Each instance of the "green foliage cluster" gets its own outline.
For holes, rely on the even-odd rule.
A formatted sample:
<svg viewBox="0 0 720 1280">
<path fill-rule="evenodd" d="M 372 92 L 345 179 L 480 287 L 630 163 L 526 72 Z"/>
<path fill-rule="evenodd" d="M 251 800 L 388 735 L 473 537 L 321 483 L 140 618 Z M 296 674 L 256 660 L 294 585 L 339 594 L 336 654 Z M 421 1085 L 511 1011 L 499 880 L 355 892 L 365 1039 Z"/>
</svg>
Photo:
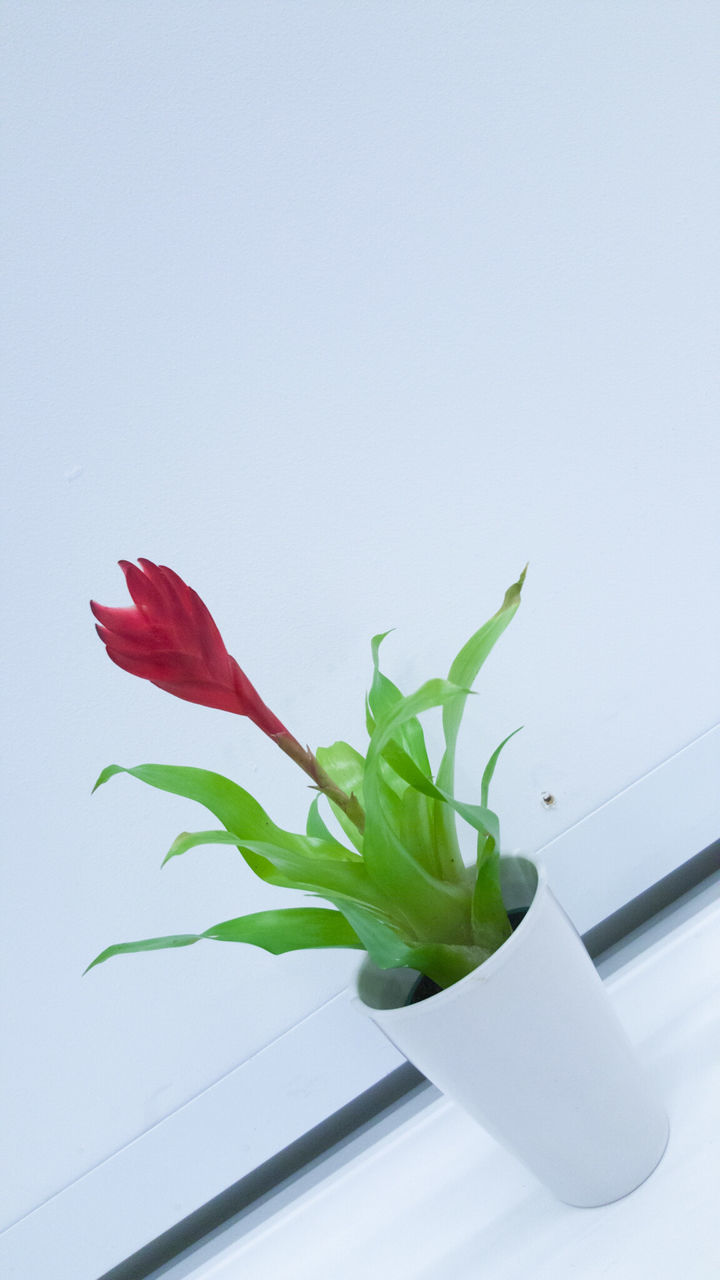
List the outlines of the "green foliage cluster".
<svg viewBox="0 0 720 1280">
<path fill-rule="evenodd" d="M 431 679 L 408 697 L 379 669 L 380 634 L 372 640 L 373 676 L 365 706 L 369 743 L 365 757 L 343 740 L 316 751 L 317 760 L 334 783 L 361 803 L 366 821 L 362 832 L 332 800 L 327 801 L 348 844 L 335 838 L 321 814 L 319 794 L 311 803 L 304 835 L 280 829 L 248 791 L 219 774 L 195 768 L 147 764 L 128 769 L 112 764 L 101 773 L 96 788 L 118 773 L 126 773 L 153 787 L 200 802 L 220 822 L 221 828 L 180 834 L 167 853 L 165 862 L 201 844 L 234 844 L 250 870 L 269 884 L 296 889 L 325 900 L 330 907 L 303 907 L 259 912 L 230 919 L 199 934 L 181 934 L 113 945 L 97 956 L 88 969 L 118 954 L 191 945 L 202 939 L 249 943 L 275 954 L 306 948 L 336 947 L 365 949 L 379 967 L 411 966 L 445 988 L 471 972 L 504 942 L 511 931 L 499 884 L 500 835 L 498 817 L 488 806 L 489 786 L 505 739 L 491 756 L 482 776 L 479 805 L 461 802 L 453 794 L 457 738 L 468 694 L 485 660 L 518 609 L 525 571 L 506 593 L 500 609 L 466 643 L 452 664 L 447 679 Z M 436 775 L 432 775 L 420 715 L 433 708 L 441 708 L 445 749 Z M 458 814 L 477 833 L 475 866 L 464 866 L 455 827 Z"/>
</svg>

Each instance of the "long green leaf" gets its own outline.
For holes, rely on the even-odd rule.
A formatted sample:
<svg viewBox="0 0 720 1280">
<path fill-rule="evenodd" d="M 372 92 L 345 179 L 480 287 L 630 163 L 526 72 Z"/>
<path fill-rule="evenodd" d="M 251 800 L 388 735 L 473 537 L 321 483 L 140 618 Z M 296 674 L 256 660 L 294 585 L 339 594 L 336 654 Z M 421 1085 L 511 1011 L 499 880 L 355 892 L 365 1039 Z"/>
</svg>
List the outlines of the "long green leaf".
<svg viewBox="0 0 720 1280">
<path fill-rule="evenodd" d="M 345 917 L 339 911 L 321 908 L 291 908 L 259 912 L 225 921 L 199 934 L 181 934 L 113 945 L 107 948 L 94 959 L 84 972 L 116 955 L 187 946 L 202 940 L 212 940 L 244 943 L 257 946 L 275 955 L 295 950 L 328 947 L 363 949 L 363 944 Z"/>
<path fill-rule="evenodd" d="M 432 810 L 435 802 L 411 786 L 406 786 L 401 796 L 397 797 L 392 820 L 399 837 L 403 844 L 412 848 L 415 855 L 425 868 L 439 879 L 444 879 L 444 869 L 435 844 Z"/>
<path fill-rule="evenodd" d="M 348 853 L 347 859 L 325 855 L 324 851 L 334 847 L 321 840 L 313 840 L 314 851 L 310 853 L 267 842 L 240 840 L 237 845 L 251 869 L 262 879 L 277 886 L 316 892 L 325 897 L 329 894 L 385 907 L 386 903 L 382 894 L 371 880 L 362 860 Z"/>
<path fill-rule="evenodd" d="M 393 709 L 404 698 L 401 690 L 380 670 L 379 659 L 380 645 L 390 632 L 386 632 L 372 637 L 371 646 L 373 662 L 373 678 L 367 701 L 367 722 L 369 735 L 372 736 L 377 721 L 386 719 Z M 425 773 L 430 773 L 430 765 L 423 730 L 418 717 L 411 717 L 397 728 L 398 742 Z"/>
<path fill-rule="evenodd" d="M 202 937 L 220 941 L 243 942 L 258 946 L 276 955 L 295 950 L 329 947 L 363 949 L 363 944 L 343 914 L 336 910 L 310 907 L 300 907 L 265 911 L 229 920 L 206 930 Z"/>
<path fill-rule="evenodd" d="M 139 952 L 182 947 L 191 945 L 199 941 L 202 935 L 188 934 L 179 934 L 152 938 L 128 943 L 114 944 L 102 951 L 86 968 L 83 975 L 99 964 L 117 955 Z"/>
<path fill-rule="evenodd" d="M 434 979 L 441 987 L 445 987 L 465 976 L 485 960 L 491 952 L 486 947 L 472 943 L 464 945 L 441 942 L 418 942 L 413 940 L 405 930 L 370 910 L 349 904 L 338 904 L 376 965 L 381 968 L 407 967 L 426 974 Z"/>
<path fill-rule="evenodd" d="M 363 784 L 365 761 L 361 753 L 346 742 L 340 740 L 327 747 L 317 748 L 316 755 L 321 766 L 336 784 L 348 794 L 355 794 L 361 802 L 363 797 Z"/>
<path fill-rule="evenodd" d="M 421 946 L 409 948 L 404 964 L 430 977 L 441 987 L 447 987 L 465 977 L 486 960 L 495 948 L 489 949 L 485 946 L 439 943 L 429 943 Z"/>
<path fill-rule="evenodd" d="M 363 784 L 365 761 L 362 755 L 354 748 L 344 741 L 338 741 L 327 747 L 319 747 L 315 753 L 319 763 L 334 783 L 349 795 L 355 795 L 362 807 L 363 804 Z M 363 852 L 363 837 L 355 825 L 339 807 L 331 801 L 331 808 L 345 835 L 359 852 Z"/>
<path fill-rule="evenodd" d="M 405 931 L 363 909 L 343 905 L 341 908 L 360 938 L 370 957 L 377 966 L 384 969 L 406 967 L 428 975 L 443 988 L 464 977 L 485 960 L 490 953 L 487 948 L 476 944 L 456 944 L 430 941 L 422 943 L 412 940 Z"/>
<path fill-rule="evenodd" d="M 525 568 L 519 578 L 507 591 L 500 609 L 467 641 L 452 663 L 448 677 L 449 681 L 469 691 L 494 646 L 516 613 L 520 603 L 522 587 L 527 573 Z M 458 733 L 464 710 L 466 698 L 462 697 L 443 709 L 443 725 L 446 747 L 438 778 L 439 785 L 450 791 L 454 780 L 454 761 Z"/>
<path fill-rule="evenodd" d="M 203 805 L 221 821 L 227 830 L 242 839 L 264 841 L 313 856 L 318 853 L 317 842 L 308 836 L 286 831 L 275 824 L 255 798 L 237 784 L 221 775 L 197 768 L 152 764 L 145 764 L 131 768 L 112 765 L 103 770 L 95 786 L 95 790 L 113 776 L 124 773 L 158 789 L 190 799 Z M 359 861 L 358 855 L 331 838 L 323 842 L 323 856 Z"/>
<path fill-rule="evenodd" d="M 472 827 L 482 834 L 488 834 L 492 836 L 496 844 L 499 844 L 499 821 L 496 814 L 488 808 L 484 802 L 479 805 L 458 801 L 435 784 L 430 777 L 426 777 L 409 757 L 395 742 L 389 744 L 384 753 L 385 758 L 400 775 L 416 790 L 448 806 L 467 821 Z"/>
<path fill-rule="evenodd" d="M 189 850 L 200 845 L 217 844 L 233 845 L 237 847 L 238 837 L 233 833 L 223 830 L 211 830 L 196 832 L 182 832 L 174 841 L 163 860 L 163 866 L 172 858 L 183 854 Z"/>
<path fill-rule="evenodd" d="M 411 931 L 406 922 L 391 918 L 381 911 L 366 905 L 342 900 L 330 899 L 344 915 L 361 940 L 362 944 L 378 965 L 385 968 L 401 966 L 406 963 L 407 949 L 412 937 Z"/>
<path fill-rule="evenodd" d="M 502 896 L 499 873 L 500 855 L 491 836 L 479 836 L 476 879 L 472 899 L 472 915 L 473 937 L 476 944 L 486 948 L 490 954 L 499 947 L 511 934 L 511 927 Z"/>
<path fill-rule="evenodd" d="M 308 813 L 306 825 L 306 832 L 308 836 L 328 840 L 333 840 L 332 834 L 326 825 L 319 811 L 320 796 L 316 796 L 312 802 Z"/>
<path fill-rule="evenodd" d="M 519 732 L 522 727 L 521 726 L 505 737 L 492 754 L 486 766 L 482 776 L 481 785 L 481 806 L 488 807 L 489 789 L 499 757 L 506 744 Z"/>
<path fill-rule="evenodd" d="M 397 699 L 402 696 L 401 691 L 386 677 L 381 672 L 379 666 L 379 648 L 385 638 L 391 633 L 391 629 L 373 636 L 371 642 L 371 648 L 373 664 L 373 674 L 371 686 L 366 699 L 366 725 L 368 736 L 372 736 L 376 719 L 388 711 Z"/>
<path fill-rule="evenodd" d="M 484 663 L 498 640 L 516 613 L 521 599 L 521 592 L 527 569 L 526 565 L 518 580 L 506 591 L 501 607 L 466 643 L 457 655 L 451 666 L 448 676 L 448 680 L 470 691 Z M 457 739 L 465 707 L 466 698 L 459 698 L 443 708 L 443 728 L 445 740 L 445 749 L 437 777 L 437 785 L 448 794 L 453 793 Z M 459 853 L 453 814 L 446 808 L 436 810 L 436 819 L 438 826 L 438 838 L 443 840 Z"/>
<path fill-rule="evenodd" d="M 446 852 L 435 839 L 434 800 L 411 790 L 399 772 L 385 765 L 393 749 L 397 748 L 408 756 L 423 774 L 429 775 L 431 771 L 423 730 L 419 719 L 413 716 L 396 728 L 396 737 L 387 744 L 383 752 L 383 760 L 379 766 L 383 782 L 398 795 L 400 803 L 392 805 L 399 814 L 400 825 L 396 828 L 401 839 L 412 844 L 415 857 L 429 873 L 443 879 L 452 879 L 454 862 L 445 856 Z M 366 718 L 369 735 L 373 735 L 377 721 L 383 721 L 403 699 L 402 691 L 380 670 L 379 653 L 381 644 L 389 632 L 374 636 L 371 644 L 373 667 L 373 678 L 366 705 Z M 385 795 L 389 798 L 389 790 L 385 789 Z"/>
<path fill-rule="evenodd" d="M 237 835 L 253 839 L 274 839 L 281 833 L 259 803 L 239 785 L 219 774 L 198 768 L 152 764 L 145 764 L 130 768 L 112 764 L 102 771 L 93 790 L 97 789 L 115 775 L 125 773 L 153 787 L 200 803 L 216 816 L 227 829 Z"/>
<path fill-rule="evenodd" d="M 255 799 L 234 783 L 220 775 L 197 769 L 176 766 L 144 765 L 129 769 L 114 765 L 103 771 L 96 787 L 117 773 L 126 773 L 154 787 L 198 801 L 215 813 L 235 837 L 234 841 L 251 870 L 269 884 L 320 893 L 323 897 L 330 893 L 355 901 L 386 905 L 380 889 L 371 880 L 359 854 L 334 840 L 287 832 L 275 825 Z"/>
<path fill-rule="evenodd" d="M 314 892 L 326 897 L 328 893 L 344 898 L 383 905 L 383 901 L 358 855 L 333 841 L 317 837 L 306 837 L 302 848 L 275 844 L 268 841 L 250 841 L 226 832 L 182 833 L 173 844 L 164 861 L 197 845 L 215 843 L 232 844 L 236 846 L 253 873 L 266 882 L 274 886 Z"/>
<path fill-rule="evenodd" d="M 365 770 L 365 797 L 366 823 L 364 857 L 369 873 L 390 901 L 401 902 L 406 913 L 421 931 L 436 927 L 458 927 L 459 899 L 464 895 L 459 886 L 440 880 L 429 872 L 412 848 L 401 839 L 388 811 L 387 799 L 383 792 L 383 782 L 381 766 L 384 749 L 406 720 L 434 707 L 441 706 L 462 693 L 448 681 L 430 680 L 413 694 L 398 701 L 384 720 L 377 722 L 368 752 Z"/>
</svg>

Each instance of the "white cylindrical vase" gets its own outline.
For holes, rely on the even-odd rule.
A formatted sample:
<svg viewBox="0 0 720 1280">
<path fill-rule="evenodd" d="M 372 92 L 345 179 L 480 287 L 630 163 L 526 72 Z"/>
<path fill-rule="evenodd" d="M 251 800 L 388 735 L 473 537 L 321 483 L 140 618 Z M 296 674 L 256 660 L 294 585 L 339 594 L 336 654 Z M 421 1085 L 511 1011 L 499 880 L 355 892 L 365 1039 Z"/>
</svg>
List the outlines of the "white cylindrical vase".
<svg viewBox="0 0 720 1280">
<path fill-rule="evenodd" d="M 417 1003 L 406 1003 L 418 975 L 409 969 L 380 970 L 367 959 L 358 973 L 356 991 L 359 1003 L 398 1049 L 431 1081 L 510 1151 L 566 1204 L 588 1207 L 606 1204 L 627 1195 L 648 1177 L 662 1157 L 670 1133 L 666 1113 L 654 1094 L 579 935 L 550 890 L 544 871 L 525 859 L 503 859 L 504 885 L 520 880 L 530 885 L 531 905 L 510 938 L 476 970 L 452 986 Z"/>
</svg>

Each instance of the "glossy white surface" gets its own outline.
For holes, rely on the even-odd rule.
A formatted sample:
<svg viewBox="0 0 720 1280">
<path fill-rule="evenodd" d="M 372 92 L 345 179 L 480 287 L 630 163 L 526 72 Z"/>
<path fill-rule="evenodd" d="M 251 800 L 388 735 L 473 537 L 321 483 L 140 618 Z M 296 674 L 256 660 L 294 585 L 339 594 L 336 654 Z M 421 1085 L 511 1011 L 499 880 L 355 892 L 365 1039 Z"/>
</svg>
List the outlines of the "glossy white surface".
<svg viewBox="0 0 720 1280">
<path fill-rule="evenodd" d="M 405 1059 L 372 1024 L 352 1013 L 350 988 L 340 994 L 136 1139 L 0 1235 L 0 1272 L 13 1280 L 45 1280 L 51 1259 L 54 1280 L 92 1280 L 176 1224 L 400 1065 Z M 718 829 L 716 790 L 711 785 L 713 771 L 720 777 L 720 729 L 715 729 L 600 809 L 601 836 L 593 835 L 594 814 L 577 827 L 578 848 L 593 856 L 583 885 L 598 905 L 585 908 L 585 925 L 602 920 L 601 912 L 619 906 L 630 886 L 646 888 L 631 857 L 643 820 L 647 836 L 640 849 L 656 848 L 663 871 L 685 859 Z M 562 902 L 574 898 L 577 911 L 577 872 L 572 863 L 570 836 L 548 848 L 543 857 L 551 870 L 551 882 Z M 612 888 L 605 881 L 606 849 L 623 869 Z M 653 860 L 644 857 L 639 865 L 650 875 Z M 670 811 L 660 801 L 672 794 L 674 803 Z M 122 1216 L 114 1209 L 122 1202 Z"/>
<path fill-rule="evenodd" d="M 668 1137 L 668 1117 L 616 1016 L 599 975 L 580 938 L 550 890 L 543 866 L 527 915 L 506 943 L 468 976 L 426 1002 L 405 1005 L 413 981 L 406 969 L 384 974 L 368 961 L 359 972 L 357 1005 L 432 1083 L 517 1157 L 549 1189 L 567 1204 L 587 1207 L 610 1203 L 629 1193 L 652 1172 L 664 1152 Z M 378 996 L 382 1007 L 370 1007 L 364 998 Z M 513 860 L 505 866 L 529 868 L 527 861 Z"/>
<path fill-rule="evenodd" d="M 600 1209 L 572 1209 L 557 1202 L 461 1112 L 443 1098 L 433 1102 L 323 1179 L 269 1216 L 271 1204 L 256 1213 L 266 1218 L 254 1227 L 252 1215 L 227 1232 L 239 1236 L 224 1248 L 221 1236 L 203 1258 L 190 1259 L 163 1273 L 169 1280 L 276 1280 L 292 1262 L 293 1280 L 365 1280 L 372 1275 L 408 1280 L 551 1280 L 678 1280 L 715 1280 L 720 1270 L 716 1199 L 720 1168 L 720 1001 L 720 897 L 605 980 L 612 1001 L 669 1108 L 672 1135 L 665 1156 L 652 1176 L 630 1196 Z"/>
</svg>

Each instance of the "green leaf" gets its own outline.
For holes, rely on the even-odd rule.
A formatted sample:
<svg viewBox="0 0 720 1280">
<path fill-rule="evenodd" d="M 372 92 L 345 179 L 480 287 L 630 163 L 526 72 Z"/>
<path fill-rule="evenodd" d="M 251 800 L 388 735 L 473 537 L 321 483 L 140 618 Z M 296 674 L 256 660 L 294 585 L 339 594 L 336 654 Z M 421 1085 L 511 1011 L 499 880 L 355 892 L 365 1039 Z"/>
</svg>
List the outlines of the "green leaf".
<svg viewBox="0 0 720 1280">
<path fill-rule="evenodd" d="M 266 882 L 281 887 L 316 892 L 325 897 L 330 893 L 340 898 L 380 904 L 381 899 L 377 889 L 370 880 L 360 857 L 353 851 L 345 849 L 335 841 L 317 837 L 298 837 L 301 846 L 245 840 L 230 833 L 216 832 L 183 833 L 174 844 L 166 858 L 200 843 L 231 843 L 235 845 L 254 874 Z"/>
<path fill-rule="evenodd" d="M 415 969 L 431 978 L 440 986 L 445 988 L 465 977 L 486 960 L 492 951 L 482 946 L 444 943 L 431 943 L 408 949 L 408 957 L 405 963 L 408 967 Z"/>
<path fill-rule="evenodd" d="M 361 859 L 348 851 L 343 851 L 347 855 L 344 859 L 332 851 L 341 847 L 307 837 L 308 847 L 301 851 L 281 845 L 260 841 L 240 841 L 238 845 L 250 868 L 262 879 L 277 886 L 317 892 L 326 897 L 328 893 L 379 905 L 384 905 L 381 895 L 370 879 Z"/>
<path fill-rule="evenodd" d="M 512 930 L 502 896 L 499 877 L 500 856 L 492 836 L 479 835 L 478 840 L 477 873 L 472 900 L 472 915 L 473 937 L 476 944 L 487 949 L 490 955 L 511 935 Z"/>
<path fill-rule="evenodd" d="M 341 908 L 360 938 L 373 962 L 381 969 L 407 967 L 428 975 L 442 987 L 446 987 L 465 976 L 485 960 L 490 953 L 487 949 L 475 944 L 456 944 L 441 942 L 419 942 L 408 937 L 407 933 L 390 922 L 377 917 L 374 913 L 355 907 L 343 905 Z"/>
<path fill-rule="evenodd" d="M 329 840 L 333 839 L 332 834 L 327 827 L 320 813 L 319 808 L 320 797 L 316 796 L 312 802 L 307 816 L 306 829 L 307 835 L 317 838 Z"/>
<path fill-rule="evenodd" d="M 200 803 L 216 816 L 228 830 L 238 835 L 254 839 L 272 839 L 280 832 L 259 803 L 247 792 L 234 782 L 214 772 L 188 767 L 153 764 L 144 764 L 133 768 L 111 765 L 102 771 L 93 789 L 95 790 L 114 775 L 125 773 L 153 787 Z"/>
<path fill-rule="evenodd" d="M 203 805 L 221 821 L 227 830 L 242 839 L 265 841 L 292 849 L 299 853 L 313 854 L 312 840 L 307 836 L 286 831 L 275 824 L 257 801 L 239 785 L 221 775 L 197 768 L 153 764 L 144 764 L 131 769 L 112 764 L 102 771 L 94 790 L 116 774 L 125 773 L 155 788 L 193 800 Z M 324 841 L 326 856 L 360 860 L 357 854 L 344 848 L 340 843 L 332 839 Z"/>
<path fill-rule="evenodd" d="M 508 735 L 499 745 L 492 754 L 483 773 L 481 783 L 481 805 L 487 808 L 489 795 L 489 789 L 500 754 L 507 743 L 519 732 L 522 726 Z"/>
<path fill-rule="evenodd" d="M 87 967 L 84 974 L 101 963 L 117 955 L 145 951 L 182 947 L 191 945 L 198 941 L 201 935 L 187 934 L 181 934 L 147 939 L 135 942 L 115 944 L 102 951 Z"/>
<path fill-rule="evenodd" d="M 348 919 L 374 963 L 381 968 L 409 967 L 432 977 L 440 986 L 445 987 L 465 976 L 481 963 L 491 952 L 477 944 L 462 945 L 439 942 L 418 943 L 412 940 L 404 930 L 374 911 L 348 904 L 342 904 L 340 908 Z"/>
<path fill-rule="evenodd" d="M 448 677 L 449 681 L 469 691 L 495 644 L 509 624 L 519 607 L 522 587 L 526 573 L 525 568 L 518 580 L 507 591 L 500 609 L 465 644 L 452 663 Z M 443 720 L 446 748 L 438 778 L 439 784 L 446 789 L 451 789 L 454 777 L 454 760 L 457 738 L 466 698 L 460 698 L 443 709 Z"/>
<path fill-rule="evenodd" d="M 363 796 L 363 784 L 365 761 L 362 755 L 348 743 L 343 741 L 337 741 L 330 746 L 317 748 L 316 756 L 321 766 L 335 783 L 348 794 L 355 794 L 360 801 Z"/>
<path fill-rule="evenodd" d="M 295 950 L 329 947 L 363 949 L 363 944 L 343 914 L 336 910 L 323 908 L 301 907 L 264 911 L 230 920 L 206 930 L 202 937 L 220 941 L 242 942 L 258 946 L 276 955 Z"/>
<path fill-rule="evenodd" d="M 394 741 L 385 750 L 384 757 L 400 775 L 416 790 L 448 806 L 460 815 L 476 830 L 482 834 L 490 834 L 499 845 L 499 821 L 496 814 L 483 803 L 480 806 L 457 800 L 439 787 L 428 777 L 422 774 L 412 760 Z M 501 748 L 495 754 L 496 758 Z"/>
<path fill-rule="evenodd" d="M 276 886 L 315 892 L 321 896 L 387 907 L 382 891 L 373 883 L 359 854 L 334 840 L 287 832 L 275 825 L 256 800 L 240 787 L 222 776 L 202 770 L 178 766 L 144 765 L 129 769 L 114 765 L 103 771 L 96 786 L 118 773 L 127 773 L 154 787 L 195 800 L 205 805 L 224 823 L 250 869 L 261 879 Z M 184 841 L 186 848 L 194 838 L 189 832 Z M 215 839 L 225 841 L 221 833 L 217 833 Z"/>
<path fill-rule="evenodd" d="M 362 944 L 378 965 L 383 968 L 394 967 L 404 964 L 408 945 L 407 927 L 376 909 L 363 904 L 345 901 L 333 900 L 361 940 Z"/>
<path fill-rule="evenodd" d="M 430 708 L 443 705 L 463 693 L 448 681 L 430 680 L 413 694 L 397 701 L 388 715 L 376 724 L 366 760 L 364 797 L 366 813 L 364 857 L 369 873 L 390 901 L 401 903 L 405 913 L 421 934 L 433 929 L 455 929 L 459 927 L 459 914 L 466 891 L 458 885 L 441 880 L 430 872 L 416 852 L 400 836 L 388 806 L 387 791 L 383 789 L 382 760 L 384 749 L 406 721 Z"/>
<path fill-rule="evenodd" d="M 394 630 L 390 629 L 371 638 L 371 649 L 373 664 L 373 676 L 370 690 L 367 697 L 366 707 L 373 728 L 376 720 L 389 713 L 393 706 L 402 696 L 401 691 L 380 671 L 379 662 L 379 652 L 380 646 L 385 638 Z"/>
<path fill-rule="evenodd" d="M 172 858 L 183 854 L 190 849 L 200 845 L 217 844 L 238 845 L 238 837 L 233 833 L 223 830 L 211 830 L 196 832 L 182 832 L 175 840 L 165 856 L 161 865 L 163 866 Z"/>
<path fill-rule="evenodd" d="M 371 642 L 371 648 L 373 660 L 373 679 L 367 702 L 367 717 L 368 731 L 371 737 L 378 720 L 384 720 L 403 698 L 402 692 L 390 679 L 381 672 L 379 664 L 379 650 L 382 642 L 390 632 L 386 632 L 375 636 Z M 431 771 L 423 730 L 419 720 L 414 716 L 398 727 L 397 734 L 399 743 L 425 774 Z"/>
<path fill-rule="evenodd" d="M 448 677 L 449 681 L 470 691 L 484 663 L 498 640 L 516 613 L 521 599 L 521 592 L 527 569 L 526 565 L 519 578 L 506 592 L 500 609 L 467 641 L 452 663 Z M 465 706 L 466 698 L 459 698 L 443 708 L 443 728 L 445 739 L 445 749 L 437 777 L 438 786 L 451 795 L 454 788 L 455 759 L 457 740 Z M 444 838 L 459 853 L 454 818 L 447 809 L 437 810 L 438 836 Z"/>
<path fill-rule="evenodd" d="M 402 697 L 401 691 L 380 671 L 379 662 L 379 649 L 382 642 L 393 631 L 391 630 L 373 636 L 371 642 L 371 649 L 373 664 L 373 675 L 370 689 L 366 698 L 365 706 L 366 714 L 366 725 L 368 736 L 372 736 L 377 718 L 387 714 L 397 700 Z"/>
<path fill-rule="evenodd" d="M 336 785 L 349 795 L 355 795 L 362 807 L 363 803 L 363 783 L 365 763 L 364 757 L 354 748 L 344 741 L 337 741 L 330 746 L 318 748 L 315 754 L 321 767 Z M 332 811 L 337 819 L 344 833 L 359 852 L 363 852 L 363 837 L 355 825 L 338 805 L 330 801 Z"/>
<path fill-rule="evenodd" d="M 413 849 L 415 855 L 425 868 L 440 880 L 444 878 L 443 866 L 435 844 L 432 811 L 435 802 L 411 786 L 407 786 L 396 802 L 395 813 L 392 820 L 399 837 L 403 844 Z"/>
<path fill-rule="evenodd" d="M 106 949 L 93 960 L 85 972 L 114 956 L 129 953 L 187 946 L 202 940 L 240 942 L 260 947 L 276 955 L 299 949 L 331 947 L 362 949 L 363 944 L 344 916 L 339 911 L 320 908 L 291 908 L 259 912 L 225 921 L 199 934 L 173 935 L 114 945 Z"/>
<path fill-rule="evenodd" d="M 455 865 L 443 857 L 443 850 L 439 849 L 435 836 L 434 811 L 437 793 L 431 781 L 425 786 L 427 779 L 406 751 L 393 739 L 384 748 L 379 769 L 383 801 L 387 817 L 405 846 L 412 848 L 414 857 L 433 877 L 450 882 L 455 878 Z"/>
</svg>

